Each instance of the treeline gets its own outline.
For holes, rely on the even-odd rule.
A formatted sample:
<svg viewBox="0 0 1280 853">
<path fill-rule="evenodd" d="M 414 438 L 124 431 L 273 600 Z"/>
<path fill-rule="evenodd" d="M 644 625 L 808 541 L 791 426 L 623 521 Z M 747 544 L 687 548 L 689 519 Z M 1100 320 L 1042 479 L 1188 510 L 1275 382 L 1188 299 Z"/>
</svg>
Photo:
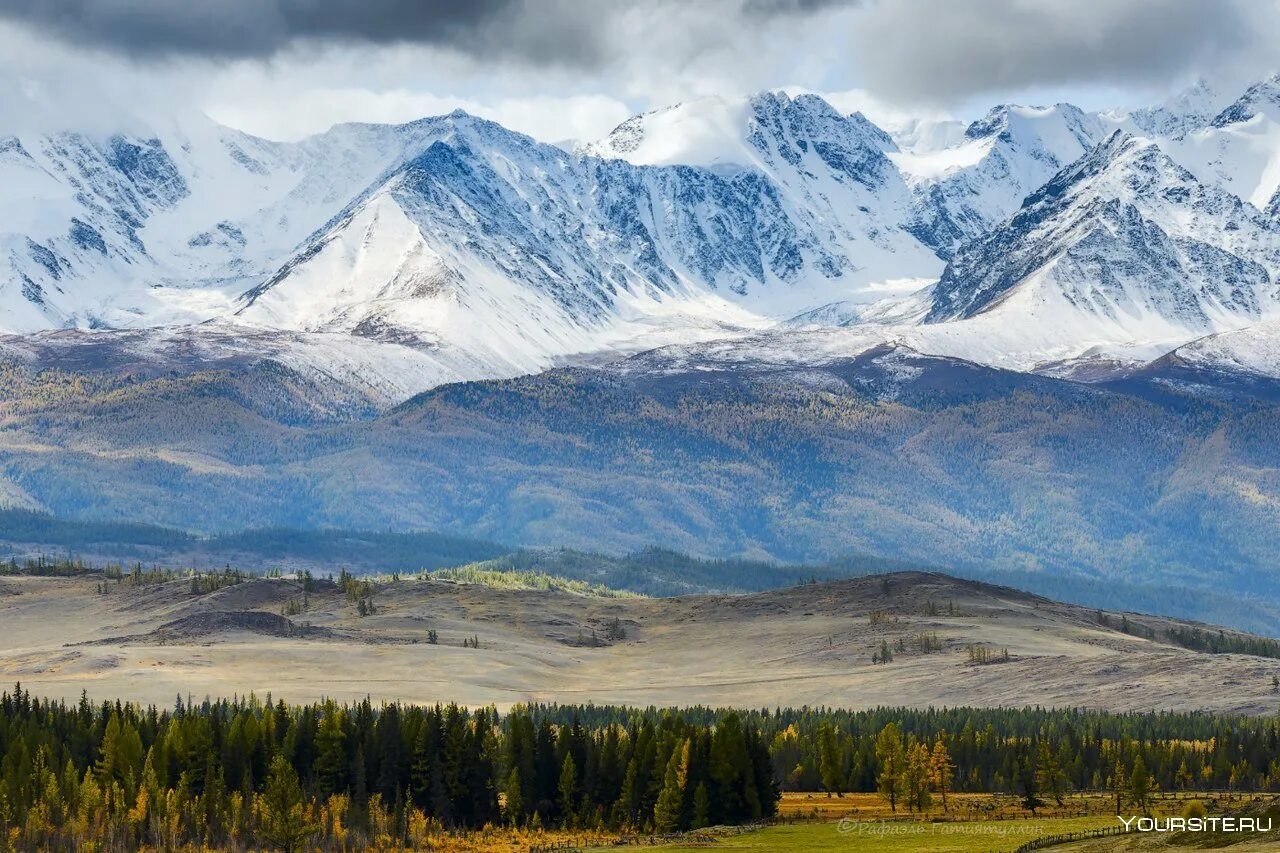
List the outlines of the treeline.
<svg viewBox="0 0 1280 853">
<path fill-rule="evenodd" d="M 146 844 L 169 850 L 185 844 L 218 847 L 266 846 L 288 850 L 429 845 L 439 831 L 505 824 L 521 827 L 563 827 L 660 832 L 772 818 L 779 797 L 766 741 L 760 730 L 730 711 L 711 725 L 688 722 L 676 711 L 626 723 L 557 722 L 540 708 L 517 709 L 503 718 L 493 709 L 325 703 L 295 707 L 253 699 L 177 704 L 170 711 L 117 703 L 71 705 L 35 698 L 19 687 L 0 696 L 0 838 L 21 849 L 133 849 Z"/>
<path fill-rule="evenodd" d="M 231 559 L 268 563 L 285 559 L 314 561 L 325 564 L 343 564 L 369 569 L 410 572 L 435 569 L 494 558 L 510 550 L 504 546 L 476 538 L 430 532 L 365 531 L 338 529 L 259 528 L 205 536 L 173 528 L 137 523 L 88 521 L 55 517 L 47 513 L 18 509 L 0 509 L 0 543 L 19 543 L 108 554 L 117 559 L 152 561 L 164 551 L 183 561 Z"/>
<path fill-rule="evenodd" d="M 93 573 L 99 570 L 87 563 L 81 558 L 57 558 L 41 555 L 21 560 L 11 556 L 7 561 L 0 562 L 0 575 L 27 575 L 45 577 L 73 577 Z"/>
<path fill-rule="evenodd" d="M 166 583 L 180 579 L 190 579 L 191 594 L 203 595 L 243 582 L 253 576 L 245 572 L 228 567 L 214 572 L 191 569 L 179 570 L 155 566 L 147 567 L 137 563 L 127 568 L 117 563 L 95 566 L 79 558 L 53 558 L 42 555 L 20 561 L 12 557 L 6 561 L 0 561 L 0 575 L 24 575 L 44 577 L 75 577 L 93 575 L 103 578 L 96 590 L 101 594 L 107 594 L 116 586 L 143 586 Z"/>
<path fill-rule="evenodd" d="M 487 562 L 425 572 L 421 576 L 425 578 L 486 586 L 495 589 L 522 590 L 566 591 L 578 595 L 606 598 L 631 598 L 642 597 L 638 593 L 616 589 L 599 583 L 562 577 L 532 570 L 500 569 L 486 568 L 493 565 L 498 561 Z"/>
<path fill-rule="evenodd" d="M 77 548 L 106 543 L 125 543 L 136 546 L 172 548 L 190 545 L 196 538 L 187 532 L 148 524 L 100 521 L 84 521 L 58 518 L 47 513 L 22 509 L 0 509 L 0 541 L 5 541 Z"/>
<path fill-rule="evenodd" d="M 1207 631 L 1194 627 L 1173 627 L 1164 632 L 1170 641 L 1187 648 L 1212 654 L 1234 653 L 1274 658 L 1280 658 L 1280 641 L 1268 638 L 1256 636 L 1228 634 L 1221 630 L 1215 631 Z"/>
<path fill-rule="evenodd" d="M 878 792 L 894 810 L 947 809 L 950 792 L 1013 792 L 1029 810 L 1078 790 L 1105 791 L 1142 810 L 1154 791 L 1280 790 L 1280 736 L 1275 718 L 1235 718 L 1202 713 L 1126 714 L 1040 709 L 783 709 L 746 711 L 700 707 L 676 709 L 532 705 L 501 715 L 492 709 L 333 702 L 295 706 L 249 699 L 176 703 L 172 709 L 37 700 L 20 688 L 0 696 L 0 836 L 19 849 L 262 846 L 294 850 L 430 845 L 439 832 L 492 825 L 665 832 L 772 818 L 782 789 Z"/>
<path fill-rule="evenodd" d="M 812 579 L 833 579 L 840 574 L 812 567 L 782 564 L 774 562 L 732 559 L 702 559 L 660 548 L 647 548 L 625 555 L 612 555 L 561 548 L 526 548 L 469 567 L 484 572 L 547 575 L 657 597 L 709 592 L 753 592 L 789 586 Z"/>
<path fill-rule="evenodd" d="M 951 708 L 945 709 L 882 708 L 859 711 L 819 708 L 732 711 L 702 707 L 680 709 L 681 718 L 695 725 L 712 726 L 727 713 L 739 714 L 747 728 L 759 730 L 768 741 L 776 781 L 783 790 L 876 792 L 880 770 L 876 755 L 876 738 L 892 723 L 908 750 L 913 742 L 932 748 L 941 739 L 953 764 L 952 791 L 1018 793 L 1021 779 L 1039 766 L 1038 758 L 1046 749 L 1060 772 L 1063 790 L 1110 790 L 1120 766 L 1127 781 L 1139 756 L 1154 786 L 1164 790 L 1280 790 L 1280 733 L 1276 717 L 1233 717 L 1201 712 L 1117 714 L 1084 710 Z M 641 710 L 602 706 L 553 706 L 540 706 L 537 713 L 556 723 L 575 717 L 590 727 L 612 724 L 633 725 L 644 719 L 659 719 L 668 711 L 652 708 Z"/>
</svg>

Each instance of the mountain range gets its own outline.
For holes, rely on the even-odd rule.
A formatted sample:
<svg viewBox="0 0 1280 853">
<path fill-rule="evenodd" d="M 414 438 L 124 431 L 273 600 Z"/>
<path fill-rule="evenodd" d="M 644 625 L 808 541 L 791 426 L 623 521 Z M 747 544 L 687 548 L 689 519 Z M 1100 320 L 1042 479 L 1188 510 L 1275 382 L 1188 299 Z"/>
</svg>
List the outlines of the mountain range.
<svg viewBox="0 0 1280 853">
<path fill-rule="evenodd" d="M 533 373 L 559 363 L 675 343 L 755 334 L 771 328 L 860 327 L 907 338 L 922 351 L 1024 370 L 1104 353 L 1132 364 L 1152 360 L 1205 336 L 1257 326 L 1246 361 L 1271 374 L 1279 225 L 1272 200 L 1280 186 L 1280 80 L 1272 76 L 1230 101 L 1201 84 L 1158 108 L 1090 113 L 1065 103 L 1049 107 L 997 106 L 959 132 L 891 135 L 859 113 L 844 116 L 817 95 L 767 92 L 748 98 L 708 98 L 633 117 L 602 139 L 567 151 L 460 112 L 401 125 L 344 125 L 295 143 L 268 142 L 191 115 L 158 121 L 122 120 L 120 133 L 17 135 L 1 138 L 0 330 L 17 336 L 69 329 L 145 331 L 153 342 L 185 337 L 212 346 L 271 337 L 275 349 L 307 352 L 298 360 L 357 364 L 387 389 L 388 403 L 445 382 Z"/>
<path fill-rule="evenodd" d="M 0 505 L 80 518 L 141 520 L 212 533 L 268 524 L 442 531 L 524 545 L 564 545 L 620 553 L 656 544 L 702 555 L 820 561 L 856 551 L 957 568 L 1272 595 L 1280 586 L 1264 568 L 1280 557 L 1280 217 L 1280 78 L 1270 77 L 1233 99 L 1201 84 L 1161 105 L 1127 112 L 999 105 L 973 123 L 883 129 L 810 93 L 767 92 L 744 98 L 707 98 L 632 117 L 601 140 L 555 147 L 461 112 L 399 125 L 343 125 L 295 143 L 261 140 L 198 116 L 122 120 L 119 132 L 0 136 Z"/>
</svg>

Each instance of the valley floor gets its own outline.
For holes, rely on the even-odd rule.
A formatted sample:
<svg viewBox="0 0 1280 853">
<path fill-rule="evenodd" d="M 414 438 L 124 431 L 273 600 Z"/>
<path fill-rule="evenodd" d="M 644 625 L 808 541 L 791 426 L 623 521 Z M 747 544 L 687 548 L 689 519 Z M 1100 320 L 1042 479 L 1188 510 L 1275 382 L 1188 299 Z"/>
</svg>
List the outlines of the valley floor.
<svg viewBox="0 0 1280 853">
<path fill-rule="evenodd" d="M 1136 635 L 1179 624 L 1154 617 L 1105 615 L 1007 589 L 926 573 L 902 573 L 738 596 L 694 596 L 660 599 L 583 596 L 561 591 L 512 590 L 413 578 L 371 585 L 372 615 L 360 616 L 361 603 L 326 580 L 305 595 L 295 580 L 255 579 L 199 595 L 187 579 L 137 586 L 92 575 L 78 578 L 0 577 L 0 678 L 51 697 L 119 697 L 167 706 L 178 696 L 267 695 L 293 702 L 366 697 L 422 703 L 449 701 L 503 707 L 527 701 L 673 706 L 982 706 L 1088 707 L 1116 711 L 1167 709 L 1251 713 L 1273 712 L 1280 660 L 1232 654 L 1208 655 Z M 970 645 L 990 650 L 992 663 L 972 663 Z M 871 662 L 885 645 L 894 650 L 889 663 Z"/>
</svg>

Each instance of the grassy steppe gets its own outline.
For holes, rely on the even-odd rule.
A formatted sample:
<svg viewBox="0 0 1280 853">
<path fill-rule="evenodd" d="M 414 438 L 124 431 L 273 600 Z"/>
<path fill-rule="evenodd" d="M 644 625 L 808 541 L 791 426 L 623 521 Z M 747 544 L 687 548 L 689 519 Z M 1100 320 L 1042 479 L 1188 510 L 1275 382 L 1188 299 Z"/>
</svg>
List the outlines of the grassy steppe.
<svg viewBox="0 0 1280 853">
<path fill-rule="evenodd" d="M 1045 835 L 1116 826 L 1115 816 L 1091 816 L 1080 818 L 1049 818 L 1020 821 L 1007 820 L 964 822 L 871 821 L 861 823 L 846 821 L 775 825 L 757 831 L 721 839 L 709 848 L 726 853 L 733 851 L 762 851 L 818 853 L 829 851 L 865 851 L 875 853 L 1005 853 L 1032 839 Z M 665 853 L 709 849 L 705 844 L 663 846 Z"/>
</svg>

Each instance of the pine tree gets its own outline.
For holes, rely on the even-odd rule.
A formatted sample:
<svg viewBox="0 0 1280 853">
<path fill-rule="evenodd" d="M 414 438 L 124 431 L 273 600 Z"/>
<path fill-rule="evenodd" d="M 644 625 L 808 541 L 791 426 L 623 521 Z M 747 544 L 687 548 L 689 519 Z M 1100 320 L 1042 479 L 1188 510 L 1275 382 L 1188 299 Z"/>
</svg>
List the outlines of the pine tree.
<svg viewBox="0 0 1280 853">
<path fill-rule="evenodd" d="M 288 853 L 299 849 L 317 829 L 306 821 L 303 803 L 303 794 L 297 775 L 292 766 L 282 755 L 277 754 L 271 763 L 266 787 L 261 798 L 263 816 L 261 833 L 268 842 Z"/>
<path fill-rule="evenodd" d="M 1018 786 L 1018 790 L 1023 807 L 1035 814 L 1038 808 L 1044 804 L 1039 795 L 1039 791 L 1035 764 L 1029 752 L 1019 757 L 1015 775 Z"/>
<path fill-rule="evenodd" d="M 524 812 L 522 782 L 521 782 L 519 769 L 513 767 L 508 775 L 505 789 L 506 799 L 505 808 L 508 821 L 513 826 L 519 826 Z"/>
<path fill-rule="evenodd" d="M 819 772 L 823 786 L 829 798 L 833 793 L 838 796 L 842 795 L 846 779 L 840 749 L 837 743 L 837 735 L 833 726 L 823 724 L 818 731 L 819 765 Z"/>
<path fill-rule="evenodd" d="M 710 825 L 710 804 L 708 792 L 705 782 L 699 782 L 694 794 L 693 807 L 693 817 L 691 828 L 698 829 Z"/>
<path fill-rule="evenodd" d="M 566 822 L 570 821 L 575 809 L 577 780 L 576 779 L 577 771 L 571 754 L 566 754 L 562 767 L 559 779 L 558 791 L 559 795 L 559 805 Z"/>
<path fill-rule="evenodd" d="M 1128 779 L 1125 774 L 1121 763 L 1118 758 L 1114 765 L 1110 778 L 1110 786 L 1115 798 L 1115 811 L 1118 816 L 1121 812 L 1123 803 L 1122 798 L 1127 791 L 1128 785 Z"/>
<path fill-rule="evenodd" d="M 907 751 L 905 778 L 905 784 L 909 809 L 919 812 L 925 812 L 929 807 L 931 799 L 929 782 L 930 772 L 930 751 L 925 743 L 918 741 L 911 745 Z"/>
<path fill-rule="evenodd" d="M 316 737 L 317 754 L 313 766 L 313 772 L 322 796 L 344 792 L 348 777 L 348 760 L 346 752 L 346 735 L 343 725 L 345 713 L 331 702 L 326 705 L 322 721 Z"/>
<path fill-rule="evenodd" d="M 402 794 L 401 783 L 405 768 L 404 744 L 398 705 L 392 704 L 383 708 L 377 724 L 377 746 L 376 753 L 378 773 L 375 788 L 383 797 L 385 801 L 393 802 Z"/>
<path fill-rule="evenodd" d="M 1152 789 L 1152 781 L 1144 760 L 1139 754 L 1135 759 L 1129 779 L 1128 794 L 1133 805 L 1141 810 L 1144 815 L 1149 814 L 1150 800 Z"/>
<path fill-rule="evenodd" d="M 1036 766 L 1037 784 L 1040 790 L 1047 795 L 1051 796 L 1059 806 L 1063 805 L 1067 780 L 1057 756 L 1050 747 L 1048 741 L 1042 740 L 1038 745 Z"/>
</svg>

